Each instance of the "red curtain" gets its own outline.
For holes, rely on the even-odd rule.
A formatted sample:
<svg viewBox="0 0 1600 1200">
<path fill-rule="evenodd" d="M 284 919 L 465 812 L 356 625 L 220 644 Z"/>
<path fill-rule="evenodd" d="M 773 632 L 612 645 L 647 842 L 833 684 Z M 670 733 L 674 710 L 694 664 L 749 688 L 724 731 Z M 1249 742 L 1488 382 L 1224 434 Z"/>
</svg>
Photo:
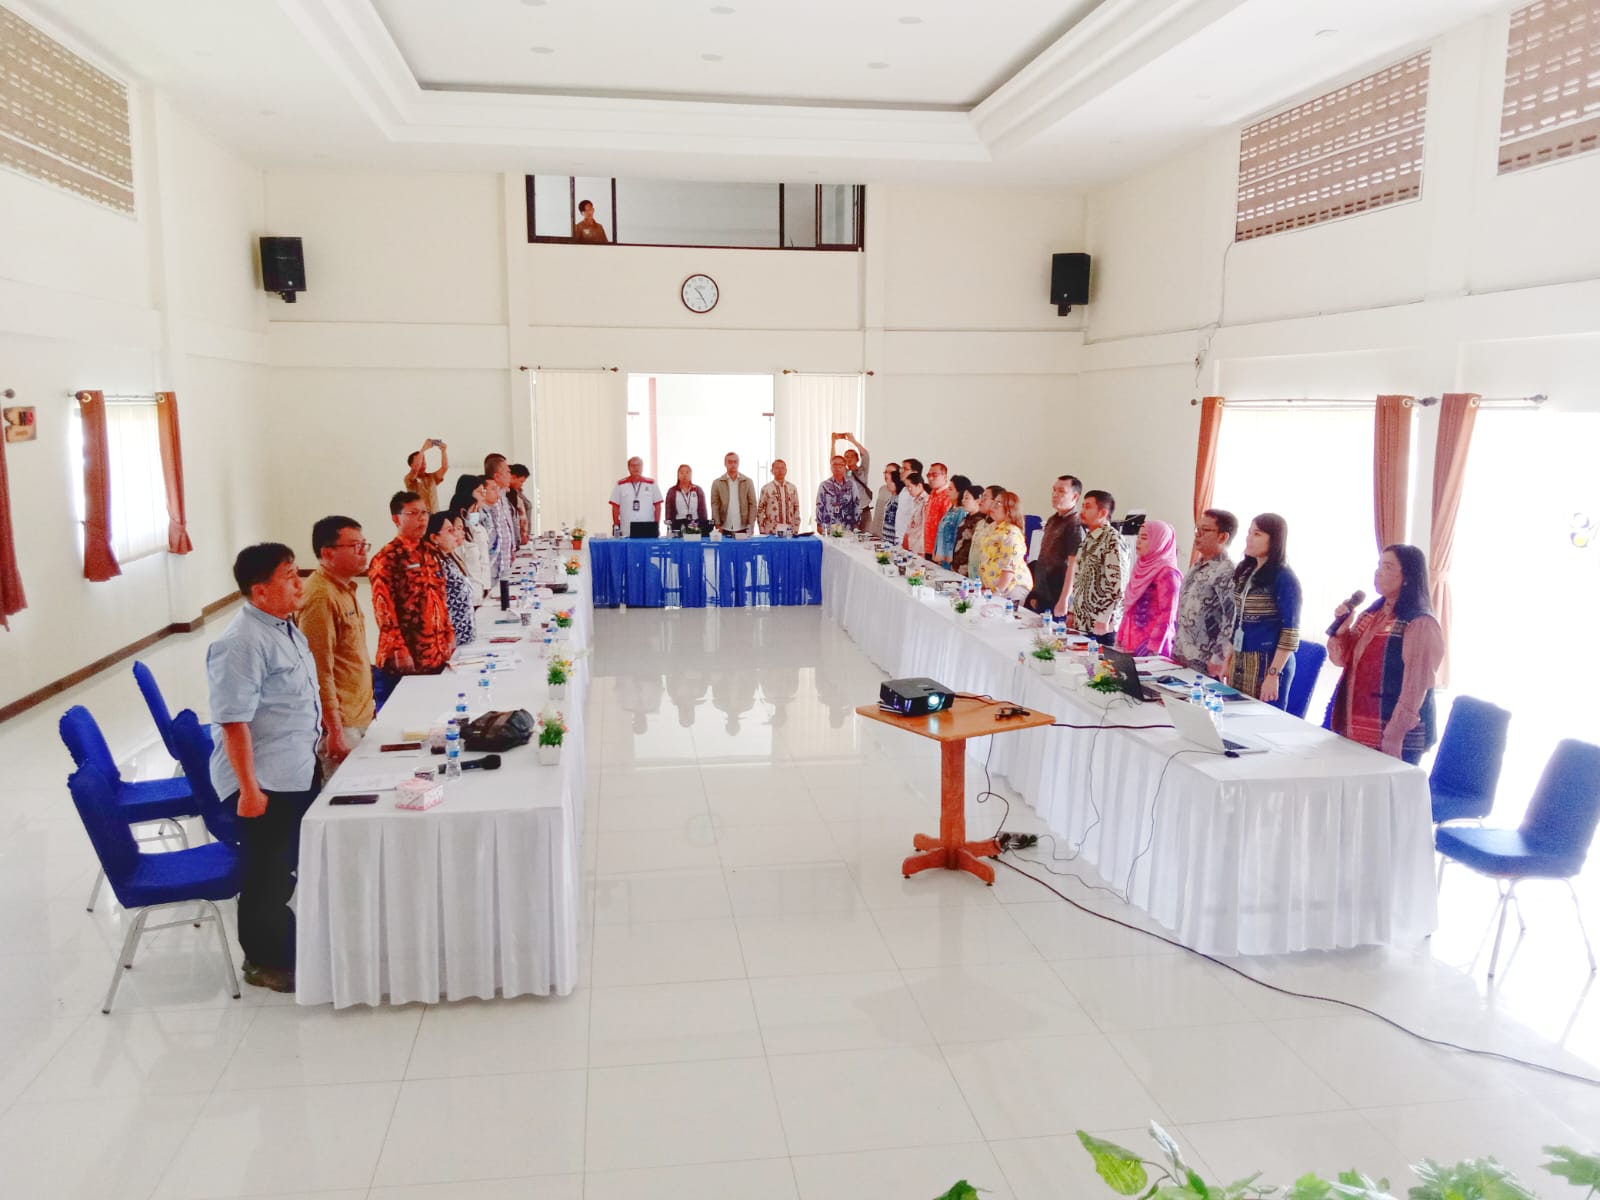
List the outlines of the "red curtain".
<svg viewBox="0 0 1600 1200">
<path fill-rule="evenodd" d="M 107 427 L 103 392 L 85 390 L 77 393 L 81 416 L 84 453 L 85 526 L 84 578 L 93 581 L 104 581 L 121 574 L 110 540 L 110 488 Z"/>
<path fill-rule="evenodd" d="M 185 500 L 176 393 L 172 392 L 156 393 L 159 439 L 169 521 L 168 538 L 168 553 L 176 555 L 191 553 L 193 548 L 186 526 Z"/>
<path fill-rule="evenodd" d="M 1374 443 L 1374 515 L 1378 548 L 1405 541 L 1407 504 L 1409 496 L 1409 482 L 1412 400 L 1410 396 L 1382 395 L 1377 398 Z"/>
<path fill-rule="evenodd" d="M 10 629 L 8 617 L 28 607 L 17 563 L 10 507 L 8 474 L 6 465 L 4 436 L 0 433 L 0 628 Z"/>
<path fill-rule="evenodd" d="M 1430 560 L 1430 603 L 1444 633 L 1444 656 L 1438 668 L 1436 679 L 1438 686 L 1447 686 L 1449 680 L 1451 605 L 1450 577 L 1457 514 L 1464 487 L 1467 459 L 1478 410 L 1477 394 L 1447 393 L 1442 398 L 1437 437 L 1433 479 Z"/>
<path fill-rule="evenodd" d="M 1194 489 L 1193 516 L 1197 528 L 1204 511 L 1213 504 L 1218 442 L 1224 399 L 1217 395 L 1202 398 L 1201 407 Z M 1196 562 L 1198 554 L 1197 548 L 1192 548 L 1190 562 Z"/>
</svg>

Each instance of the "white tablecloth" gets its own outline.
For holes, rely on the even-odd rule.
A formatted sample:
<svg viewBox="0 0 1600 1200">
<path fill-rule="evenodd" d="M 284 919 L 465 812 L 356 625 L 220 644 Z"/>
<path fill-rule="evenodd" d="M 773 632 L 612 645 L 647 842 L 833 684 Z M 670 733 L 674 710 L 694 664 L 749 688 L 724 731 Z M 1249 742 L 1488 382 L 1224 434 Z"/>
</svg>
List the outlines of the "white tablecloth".
<svg viewBox="0 0 1600 1200">
<path fill-rule="evenodd" d="M 1264 954 L 1416 940 L 1437 926 L 1430 800 L 1424 772 L 1254 701 L 1227 705 L 1227 732 L 1271 743 L 1273 752 L 1230 759 L 1193 750 L 1172 731 L 1033 729 L 994 739 L 990 764 L 1041 816 L 1065 847 L 1082 844 L 1082 859 L 1185 943 L 1209 954 Z M 986 694 L 1046 711 L 1068 724 L 1152 724 L 1164 721 L 1160 707 L 1114 701 L 1109 709 L 1098 694 L 1081 687 L 1082 671 L 1062 660 L 1050 678 L 1018 663 L 1033 634 L 999 617 L 961 625 L 945 598 L 881 574 L 867 546 L 824 539 L 823 606 L 875 662 L 893 677 L 929 676 L 958 691 Z M 969 742 L 969 754 L 990 755 L 989 738 Z"/>
<path fill-rule="evenodd" d="M 476 668 L 402 680 L 356 752 L 336 772 L 306 817 L 302 830 L 297 894 L 297 1002 L 301 1005 L 402 1003 L 571 992 L 576 982 L 584 766 L 583 703 L 588 680 L 588 661 L 579 657 L 561 709 L 569 725 L 559 766 L 539 766 L 534 743 L 504 754 L 498 772 L 469 771 L 446 785 L 446 800 L 424 813 L 399 809 L 390 790 L 375 805 L 330 807 L 327 799 L 343 791 L 372 791 L 363 781 L 442 763 L 437 756 L 380 755 L 378 745 L 402 740 L 402 732 L 436 725 L 452 711 L 457 692 L 466 691 L 476 714 Z M 539 629 L 495 623 L 499 606 L 492 604 L 478 611 L 479 642 L 465 652 L 482 651 L 490 637 L 529 633 L 536 639 L 492 648 L 521 654 L 522 666 L 496 673 L 491 707 L 538 712 L 549 704 Z M 569 593 L 541 599 L 542 611 L 573 607 L 574 630 L 562 657 L 590 643 L 592 619 L 586 566 Z"/>
</svg>

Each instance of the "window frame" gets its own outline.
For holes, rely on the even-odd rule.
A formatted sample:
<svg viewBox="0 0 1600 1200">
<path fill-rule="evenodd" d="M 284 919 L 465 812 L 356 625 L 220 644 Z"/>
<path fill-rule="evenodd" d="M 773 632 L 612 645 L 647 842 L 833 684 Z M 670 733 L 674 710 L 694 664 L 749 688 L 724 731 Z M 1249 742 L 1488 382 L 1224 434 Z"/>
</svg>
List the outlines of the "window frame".
<svg viewBox="0 0 1600 1200">
<path fill-rule="evenodd" d="M 107 464 L 110 492 L 109 518 L 111 547 L 118 564 L 123 565 L 168 552 L 168 525 L 170 518 L 167 506 L 164 469 L 160 446 L 159 402 L 153 397 L 149 400 L 107 399 Z M 129 516 L 135 509 L 132 483 L 121 467 L 125 458 L 125 424 L 112 418 L 112 412 L 126 408 L 148 409 L 148 432 L 150 461 L 154 469 L 147 473 L 155 484 L 144 499 L 152 519 L 142 538 L 137 541 L 127 527 Z M 80 556 L 82 552 L 87 501 L 81 481 L 84 473 L 84 446 L 81 409 L 74 405 L 71 417 L 69 448 L 79 485 L 74 488 L 74 513 L 78 530 Z"/>
</svg>

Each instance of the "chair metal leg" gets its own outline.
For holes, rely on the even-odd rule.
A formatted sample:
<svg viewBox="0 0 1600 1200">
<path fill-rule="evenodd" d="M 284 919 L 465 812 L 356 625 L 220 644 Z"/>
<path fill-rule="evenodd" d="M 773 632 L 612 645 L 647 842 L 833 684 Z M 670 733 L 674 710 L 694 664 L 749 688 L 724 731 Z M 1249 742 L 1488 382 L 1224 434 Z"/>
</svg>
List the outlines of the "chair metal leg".
<svg viewBox="0 0 1600 1200">
<path fill-rule="evenodd" d="M 1495 939 L 1488 971 L 1488 978 L 1494 978 L 1503 935 L 1507 911 L 1510 906 L 1512 892 L 1515 886 L 1514 880 L 1500 895 L 1499 904 L 1499 914 Z"/>
<path fill-rule="evenodd" d="M 112 978 L 102 1011 L 105 1015 L 110 1013 L 120 986 L 124 971 L 131 969 L 138 942 L 142 935 L 149 909 L 141 909 L 134 917 L 124 941 L 123 948 L 114 967 Z"/>
<path fill-rule="evenodd" d="M 1436 886 L 1436 897 L 1442 890 L 1442 882 L 1445 868 L 1450 861 L 1448 856 L 1441 854 L 1437 873 Z"/>
<path fill-rule="evenodd" d="M 100 890 L 105 880 L 105 875 L 103 867 L 97 869 L 97 873 L 86 906 L 86 912 L 94 912 Z"/>
<path fill-rule="evenodd" d="M 214 923 L 220 947 L 226 967 L 232 998 L 237 999 L 241 998 L 241 990 L 234 964 L 231 949 L 228 943 L 226 929 L 220 910 L 214 902 L 204 901 L 202 905 L 211 912 L 208 918 Z"/>
<path fill-rule="evenodd" d="M 1591 974 L 1596 973 L 1597 965 L 1593 948 L 1584 923 L 1578 895 L 1570 879 L 1562 881 L 1567 885 L 1575 907 L 1575 913 L 1580 931 L 1583 936 Z"/>
</svg>

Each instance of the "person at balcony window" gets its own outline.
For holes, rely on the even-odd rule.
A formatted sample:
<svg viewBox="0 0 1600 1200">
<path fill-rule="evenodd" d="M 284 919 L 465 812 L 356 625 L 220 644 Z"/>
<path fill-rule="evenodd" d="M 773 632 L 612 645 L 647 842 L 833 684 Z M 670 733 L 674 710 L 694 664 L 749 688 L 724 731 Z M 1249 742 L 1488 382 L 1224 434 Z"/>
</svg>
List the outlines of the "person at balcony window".
<svg viewBox="0 0 1600 1200">
<path fill-rule="evenodd" d="M 580 218 L 573 228 L 573 239 L 578 242 L 593 244 L 607 244 L 609 240 L 602 224 L 595 219 L 593 202 L 586 199 L 579 202 L 578 209 Z"/>
<path fill-rule="evenodd" d="M 1350 605 L 1342 604 L 1334 611 L 1341 628 L 1328 640 L 1328 660 L 1343 669 L 1330 711 L 1332 731 L 1415 765 L 1437 738 L 1433 690 L 1444 649 L 1443 632 L 1429 605 L 1429 584 L 1425 554 L 1415 546 L 1394 543 L 1384 549 L 1373 581 L 1379 597 L 1352 622 Z"/>
<path fill-rule="evenodd" d="M 1280 708 L 1286 708 L 1294 674 L 1302 594 L 1300 582 L 1287 563 L 1287 522 L 1278 514 L 1264 512 L 1251 521 L 1241 561 L 1235 572 L 1234 583 L 1237 602 L 1228 677 L 1232 686 L 1256 698 Z"/>
<path fill-rule="evenodd" d="M 1177 603 L 1183 577 L 1177 565 L 1175 529 L 1169 524 L 1158 520 L 1145 520 L 1136 542 L 1136 558 L 1124 596 L 1125 614 L 1117 632 L 1116 645 L 1133 656 L 1169 655 L 1172 649 Z"/>
</svg>

